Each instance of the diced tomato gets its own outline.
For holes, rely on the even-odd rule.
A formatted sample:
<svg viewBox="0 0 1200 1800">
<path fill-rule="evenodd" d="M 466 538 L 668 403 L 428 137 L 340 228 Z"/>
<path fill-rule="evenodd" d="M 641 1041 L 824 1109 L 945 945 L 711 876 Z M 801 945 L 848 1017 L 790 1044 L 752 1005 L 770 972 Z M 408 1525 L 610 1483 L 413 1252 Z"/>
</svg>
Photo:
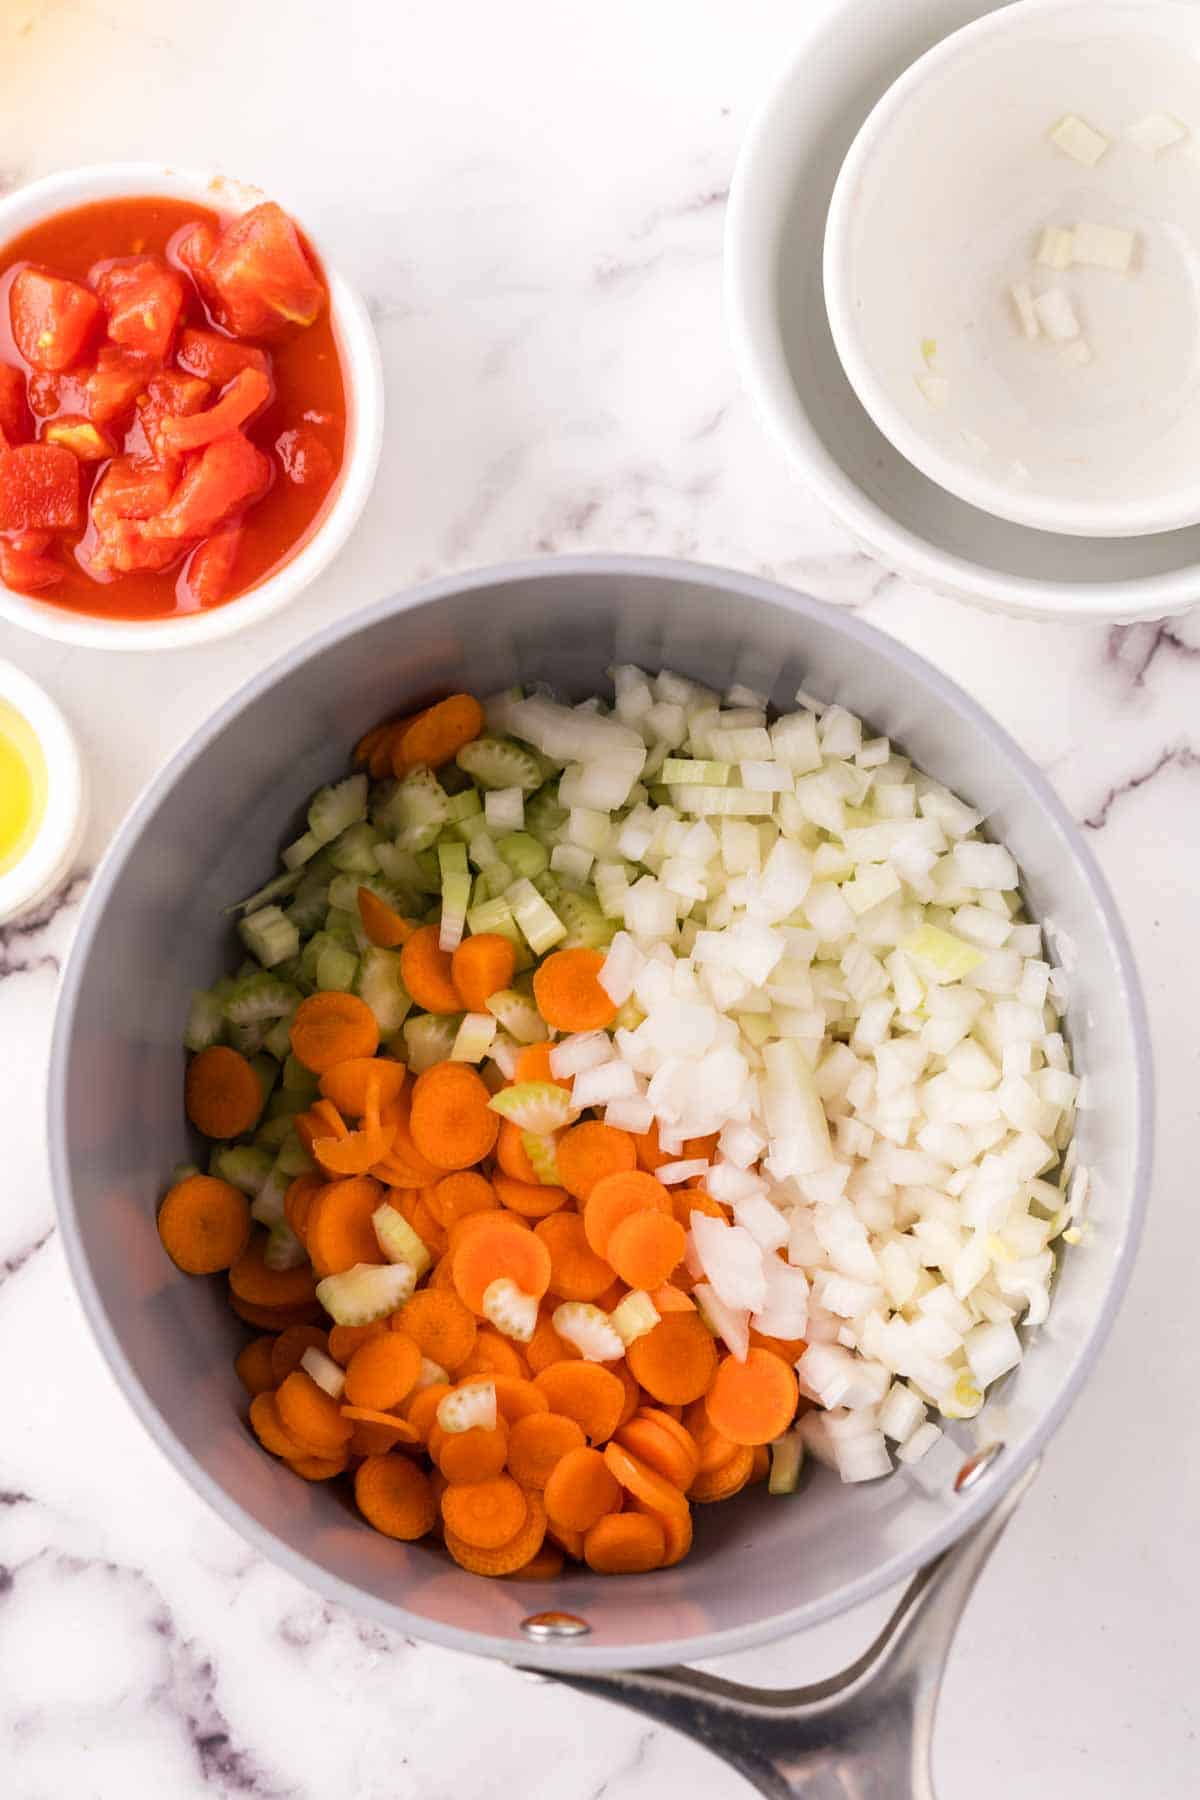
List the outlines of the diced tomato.
<svg viewBox="0 0 1200 1800">
<path fill-rule="evenodd" d="M 185 417 L 200 412 L 210 398 L 212 390 L 209 382 L 172 370 L 166 370 L 155 376 L 137 402 L 138 416 L 146 441 L 147 449 L 153 456 L 163 421 L 172 416 Z"/>
<path fill-rule="evenodd" d="M 184 546 L 178 541 L 152 537 L 145 520 L 115 520 L 104 532 L 81 545 L 78 553 L 89 573 L 101 577 L 133 573 L 161 573 L 182 555 Z"/>
<path fill-rule="evenodd" d="M 240 217 L 224 230 L 205 272 L 217 294 L 219 322 L 237 336 L 265 337 L 291 324 L 307 327 L 319 316 L 324 298 L 324 289 L 308 260 L 293 222 L 276 203 L 266 202 Z"/>
<path fill-rule="evenodd" d="M 242 526 L 226 526 L 203 541 L 192 554 L 180 578 L 179 599 L 201 608 L 218 604 L 226 595 L 231 585 L 234 566 L 243 535 Z"/>
<path fill-rule="evenodd" d="M 169 505 L 173 489 L 169 472 L 156 465 L 124 456 L 115 459 L 102 475 L 92 494 L 90 530 L 78 554 L 90 573 L 100 576 L 163 570 L 181 553 L 180 543 L 150 538 L 145 523 Z"/>
<path fill-rule="evenodd" d="M 238 342 L 214 332 L 185 327 L 180 336 L 176 356 L 176 365 L 188 374 L 202 378 L 218 387 L 223 386 L 247 367 L 269 375 L 271 371 L 270 356 L 258 346 Z"/>
<path fill-rule="evenodd" d="M 80 522 L 80 470 L 78 462 L 71 452 L 59 446 L 44 444 L 33 444 L 0 451 L 0 532 L 65 531 L 76 529 Z"/>
<path fill-rule="evenodd" d="M 138 395 L 144 390 L 153 373 L 153 365 L 150 359 L 111 345 L 103 345 L 99 351 L 96 368 L 88 374 L 85 386 L 87 414 L 98 424 L 106 424 L 131 412 Z"/>
<path fill-rule="evenodd" d="M 201 447 L 238 430 L 268 403 L 272 394 L 272 382 L 264 372 L 253 369 L 243 369 L 225 388 L 215 404 L 206 410 L 186 416 L 171 415 L 162 420 L 152 446 L 157 454 L 178 454 Z"/>
<path fill-rule="evenodd" d="M 181 229 L 173 239 L 171 247 L 177 260 L 195 277 L 207 274 L 208 265 L 216 251 L 219 239 L 217 231 L 212 224 L 206 221 L 197 221 Z"/>
<path fill-rule="evenodd" d="M 81 462 L 90 463 L 108 460 L 117 454 L 117 447 L 109 436 L 97 424 L 79 415 L 60 415 L 42 428 L 41 442 L 60 445 L 68 450 Z"/>
<path fill-rule="evenodd" d="M 108 315 L 107 332 L 112 342 L 162 361 L 166 359 L 186 296 L 182 277 L 158 256 L 141 256 L 114 260 L 97 266 L 89 277 Z"/>
<path fill-rule="evenodd" d="M 10 316 L 14 340 L 20 354 L 32 367 L 53 372 L 65 370 L 80 361 L 103 316 L 97 297 L 79 283 L 28 265 L 15 276 L 10 293 Z"/>
<path fill-rule="evenodd" d="M 27 440 L 31 431 L 30 412 L 26 401 L 24 376 L 21 371 L 9 365 L 0 363 L 0 448 L 7 444 L 9 448 Z"/>
<path fill-rule="evenodd" d="M 289 480 L 299 486 L 325 486 L 333 479 L 335 465 L 333 456 L 318 434 L 309 427 L 302 426 L 282 432 L 275 444 L 276 453 Z"/>
<path fill-rule="evenodd" d="M 37 592 L 61 580 L 65 568 L 55 555 L 46 553 L 53 541 L 50 532 L 27 532 L 0 539 L 0 579 L 8 588 L 27 593 Z"/>
<path fill-rule="evenodd" d="M 271 483 L 272 467 L 269 459 L 238 431 L 207 445 L 200 453 L 190 459 L 170 504 L 147 524 L 150 535 L 166 539 L 179 539 L 203 536 L 260 497 Z"/>
</svg>

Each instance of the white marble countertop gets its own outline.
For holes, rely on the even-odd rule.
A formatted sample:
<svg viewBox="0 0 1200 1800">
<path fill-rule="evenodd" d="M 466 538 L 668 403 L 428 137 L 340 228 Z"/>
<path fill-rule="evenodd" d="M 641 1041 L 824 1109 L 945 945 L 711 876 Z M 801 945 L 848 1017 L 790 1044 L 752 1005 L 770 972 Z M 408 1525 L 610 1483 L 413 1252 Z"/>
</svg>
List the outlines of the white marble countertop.
<svg viewBox="0 0 1200 1800">
<path fill-rule="evenodd" d="M 795 0 L 489 4 L 484 0 L 289 0 L 6 0 L 0 11 L 0 187 L 87 160 L 157 155 L 248 177 L 303 214 L 370 299 L 385 354 L 389 416 L 379 488 L 350 547 L 320 584 L 279 620 L 224 645 L 156 658 L 102 658 L 0 627 L 0 651 L 43 681 L 76 721 L 95 779 L 89 867 L 144 780 L 242 678 L 323 622 L 428 574 L 534 552 L 617 549 L 677 554 L 769 573 L 850 608 L 921 650 L 988 705 L 1051 775 L 1105 865 L 1137 946 L 1151 1010 L 1160 1085 L 1158 1165 L 1148 1237 L 1114 1337 L 967 1611 L 944 1694 L 934 1761 L 943 1795 L 1183 1799 L 1200 1787 L 1194 1629 L 1200 1609 L 1194 1235 L 1200 961 L 1193 950 L 1200 879 L 1200 620 L 1114 629 L 1025 625 L 958 608 L 884 574 L 795 486 L 740 395 L 722 331 L 719 275 L 724 201 L 740 135 L 796 34 Z M 682 1739 L 507 1670 L 389 1637 L 327 1606 L 246 1549 L 187 1489 L 134 1423 L 87 1333 L 56 1241 L 42 1120 L 43 1074 L 59 967 L 86 883 L 82 872 L 49 919 L 0 931 L 0 1112 L 6 1172 L 0 1225 L 0 1792 L 17 1800 L 253 1794 L 261 1800 L 634 1799 L 654 1793 L 748 1794 L 740 1778 Z M 818 1676 L 865 1640 L 879 1612 L 721 1666 L 773 1686 Z"/>
</svg>

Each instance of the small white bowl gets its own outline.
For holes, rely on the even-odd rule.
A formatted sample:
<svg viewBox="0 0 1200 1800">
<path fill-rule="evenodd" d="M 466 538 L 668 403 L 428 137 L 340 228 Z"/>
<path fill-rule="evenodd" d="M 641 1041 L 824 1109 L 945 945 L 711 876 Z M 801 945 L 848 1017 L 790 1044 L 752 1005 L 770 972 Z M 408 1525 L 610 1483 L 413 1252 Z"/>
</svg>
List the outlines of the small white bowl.
<svg viewBox="0 0 1200 1800">
<path fill-rule="evenodd" d="M 909 64 L 962 25 L 1001 9 L 1002 0 L 903 0 L 834 0 L 806 30 L 746 135 L 732 185 L 725 238 L 725 300 L 730 339 L 743 382 L 765 424 L 800 477 L 861 546 L 887 567 L 930 589 L 983 607 L 1027 616 L 1096 621 L 1156 619 L 1187 610 L 1200 602 L 1200 527 L 1136 538 L 1084 538 L 1021 527 L 967 504 L 922 473 L 887 440 L 864 409 L 846 376 L 832 339 L 822 282 L 822 252 L 829 201 L 843 160 L 870 109 Z"/>
<path fill-rule="evenodd" d="M 871 111 L 843 164 L 830 204 L 824 254 L 825 293 L 834 340 L 850 382 L 881 432 L 930 478 L 977 507 L 1029 527 L 1084 536 L 1131 536 L 1173 530 L 1200 521 L 1200 225 L 1200 12 L 1169 0 L 1040 0 L 981 18 L 938 44 L 904 73 Z M 1045 227 L 1071 228 L 1080 221 L 1125 233 L 1134 258 L 1128 272 L 1079 264 L 1060 269 L 1034 260 Z M 1057 344 L 1031 320 L 1032 342 L 1022 327 L 1011 290 L 1021 285 L 1032 296 L 1065 295 L 1065 327 L 1080 335 Z M 1155 156 L 1124 135 L 1152 115 L 1177 115 L 1197 133 Z M 1066 114 L 1098 130 L 1094 167 L 1066 154 L 1049 136 Z"/>
<path fill-rule="evenodd" d="M 0 702 L 5 702 L 24 720 L 42 750 L 47 780 L 45 808 L 33 841 L 17 864 L 0 875 L 0 923 L 32 908 L 51 893 L 69 873 L 83 839 L 87 809 L 86 776 L 73 733 L 59 708 L 32 679 L 8 661 L 0 661 Z"/>
<path fill-rule="evenodd" d="M 382 446 L 384 391 L 378 343 L 363 301 L 325 258 L 319 240 L 311 239 L 321 261 L 329 293 L 331 321 L 341 360 L 347 405 L 346 433 L 342 466 L 331 500 L 312 535 L 282 568 L 242 595 L 212 609 L 154 621 L 111 619 L 78 613 L 0 586 L 0 617 L 54 640 L 92 648 L 142 651 L 180 648 L 224 637 L 275 614 L 317 578 L 347 541 L 370 495 Z M 150 162 L 99 164 L 57 173 L 18 189 L 0 201 L 0 248 L 47 217 L 86 203 L 126 196 L 170 196 L 227 213 L 239 214 L 275 196 L 225 177 Z"/>
</svg>

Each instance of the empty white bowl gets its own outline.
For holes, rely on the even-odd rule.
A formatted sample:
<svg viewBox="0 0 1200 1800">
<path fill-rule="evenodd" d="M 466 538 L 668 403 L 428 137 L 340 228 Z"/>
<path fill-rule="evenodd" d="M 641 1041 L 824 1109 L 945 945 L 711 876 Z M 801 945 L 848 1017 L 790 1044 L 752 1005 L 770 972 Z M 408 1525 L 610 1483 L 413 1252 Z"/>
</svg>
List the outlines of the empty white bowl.
<svg viewBox="0 0 1200 1800">
<path fill-rule="evenodd" d="M 341 360 L 348 409 L 343 461 L 337 484 L 312 535 L 281 568 L 241 596 L 208 610 L 157 620 L 131 620 L 80 614 L 38 597 L 17 593 L 0 584 L 0 617 L 54 640 L 93 648 L 142 651 L 179 648 L 224 637 L 274 614 L 313 582 L 341 549 L 361 514 L 373 484 L 383 439 L 383 379 L 377 341 L 364 303 L 330 263 L 301 218 L 300 222 L 319 256 L 328 289 L 332 325 Z M 221 176 L 151 162 L 100 164 L 57 173 L 18 189 L 0 201 L 0 249 L 42 220 L 83 204 L 124 196 L 171 196 L 224 212 L 239 214 L 269 198 L 285 199 Z"/>
<path fill-rule="evenodd" d="M 825 304 L 821 262 L 828 207 L 842 162 L 870 109 L 909 65 L 953 31 L 999 9 L 995 0 L 871 0 L 838 0 L 803 37 L 745 138 L 731 193 L 725 244 L 726 304 L 731 339 L 744 384 L 768 428 L 800 476 L 861 545 L 888 567 L 933 590 L 1009 613 L 1066 619 L 1131 620 L 1180 613 L 1200 601 L 1200 526 L 1137 538 L 1084 538 L 1019 526 L 966 503 L 924 474 L 886 439 L 854 394 L 833 342 Z"/>
<path fill-rule="evenodd" d="M 951 35 L 909 68 L 870 112 L 844 163 L 831 200 L 825 243 L 825 293 L 835 345 L 858 397 L 889 440 L 932 479 L 974 505 L 1029 527 L 1086 536 L 1126 536 L 1170 530 L 1200 521 L 1200 164 L 1189 132 L 1158 151 L 1144 144 L 1138 126 L 1175 117 L 1200 134 L 1200 12 L 1192 5 L 1123 0 L 1063 0 L 1006 7 Z M 1050 134 L 1066 116 L 1084 122 L 1069 152 Z M 1038 254 L 1047 227 L 1055 241 Z"/>
</svg>

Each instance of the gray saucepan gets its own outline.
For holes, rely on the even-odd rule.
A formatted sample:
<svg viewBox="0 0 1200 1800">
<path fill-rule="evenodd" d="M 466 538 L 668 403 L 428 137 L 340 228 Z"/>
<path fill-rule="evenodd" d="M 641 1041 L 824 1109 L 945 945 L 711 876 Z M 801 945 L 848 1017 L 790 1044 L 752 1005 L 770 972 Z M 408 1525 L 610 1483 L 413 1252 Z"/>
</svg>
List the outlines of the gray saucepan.
<svg viewBox="0 0 1200 1800">
<path fill-rule="evenodd" d="M 94 882 L 64 981 L 49 1078 L 49 1139 L 64 1241 L 90 1323 L 130 1404 L 180 1473 L 247 1541 L 327 1598 L 405 1634 L 542 1670 L 695 1733 L 771 1795 L 931 1795 L 927 1750 L 942 1660 L 972 1581 L 1096 1357 L 1130 1273 L 1149 1177 L 1152 1078 L 1143 1009 L 1129 948 L 1104 881 L 1066 812 L 1029 758 L 966 695 L 911 652 L 847 614 L 750 576 L 667 561 L 609 556 L 528 562 L 440 580 L 368 608 L 291 652 L 225 704 L 160 774 L 126 821 Z M 165 1263 L 153 1224 L 164 1175 L 184 1152 L 181 1029 L 190 990 L 209 984 L 234 949 L 225 906 L 263 881 L 313 787 L 337 774 L 364 723 L 442 692 L 543 680 L 576 697 L 604 688 L 613 661 L 677 669 L 720 688 L 740 681 L 789 706 L 798 686 L 846 704 L 979 808 L 1020 860 L 1032 914 L 1053 921 L 1071 964 L 1070 1034 L 1089 1102 L 1079 1121 L 1079 1156 L 1092 1172 L 1088 1242 L 1064 1256 L 1053 1309 L 1003 1393 L 1003 1429 L 980 1456 L 978 1431 L 950 1428 L 960 1451 L 936 1476 L 917 1470 L 849 1489 L 817 1469 L 793 1502 L 768 1501 L 759 1489 L 701 1514 L 694 1553 L 675 1569 L 634 1579 L 596 1580 L 583 1571 L 554 1586 L 487 1582 L 458 1571 L 437 1550 L 399 1546 L 371 1532 L 333 1492 L 297 1481 L 251 1441 L 231 1360 L 242 1334 L 218 1283 L 183 1279 Z M 740 1689 L 672 1665 L 732 1652 L 809 1627 L 915 1576 L 884 1637 L 848 1672 L 816 1688 L 779 1695 Z"/>
</svg>

